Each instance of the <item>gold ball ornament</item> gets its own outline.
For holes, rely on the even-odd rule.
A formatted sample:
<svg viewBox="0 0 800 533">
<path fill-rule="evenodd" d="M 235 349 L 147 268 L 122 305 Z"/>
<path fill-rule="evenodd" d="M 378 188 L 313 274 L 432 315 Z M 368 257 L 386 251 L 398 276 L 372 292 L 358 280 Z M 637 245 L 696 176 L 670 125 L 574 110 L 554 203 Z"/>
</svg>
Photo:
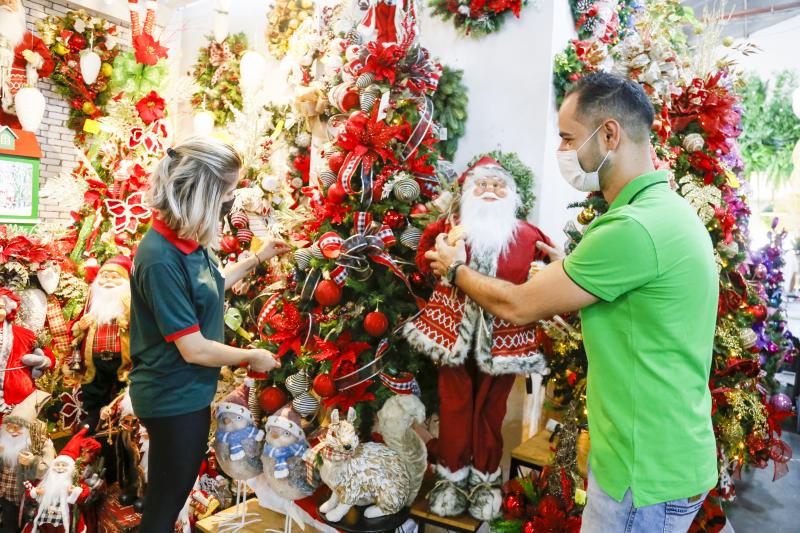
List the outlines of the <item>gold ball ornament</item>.
<svg viewBox="0 0 800 533">
<path fill-rule="evenodd" d="M 88 101 L 83 103 L 82 110 L 84 114 L 90 115 L 94 114 L 97 110 L 95 105 L 92 102 Z"/>
<path fill-rule="evenodd" d="M 582 225 L 587 225 L 593 221 L 596 217 L 597 213 L 592 206 L 588 206 L 579 213 L 577 218 L 578 222 Z"/>
<path fill-rule="evenodd" d="M 104 62 L 101 66 L 101 73 L 106 77 L 110 77 L 113 73 L 113 67 L 110 63 Z"/>
<path fill-rule="evenodd" d="M 733 45 L 734 41 L 734 39 L 730 36 L 726 36 L 723 40 L 722 42 L 725 47 L 729 47 Z"/>
<path fill-rule="evenodd" d="M 68 51 L 68 49 L 61 43 L 57 43 L 55 47 L 54 48 L 54 52 L 60 56 L 64 56 Z"/>
</svg>

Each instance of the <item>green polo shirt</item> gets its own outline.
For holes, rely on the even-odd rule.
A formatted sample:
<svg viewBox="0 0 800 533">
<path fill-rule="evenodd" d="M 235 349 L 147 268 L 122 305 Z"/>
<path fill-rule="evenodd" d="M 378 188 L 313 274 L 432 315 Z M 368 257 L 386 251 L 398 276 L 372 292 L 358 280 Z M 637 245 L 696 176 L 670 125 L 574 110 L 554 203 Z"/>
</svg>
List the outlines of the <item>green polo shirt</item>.
<svg viewBox="0 0 800 533">
<path fill-rule="evenodd" d="M 709 234 L 692 207 L 668 186 L 668 172 L 658 171 L 637 177 L 622 190 L 607 212 L 588 227 L 578 247 L 563 261 L 565 272 L 575 283 L 601 300 L 581 311 L 582 327 L 588 362 L 587 405 L 591 444 L 590 465 L 597 482 L 609 496 L 621 501 L 629 488 L 638 507 L 694 496 L 712 488 L 717 482 L 716 444 L 711 419 L 712 402 L 708 385 L 717 312 L 719 280 Z"/>
<path fill-rule="evenodd" d="M 224 302 L 224 281 L 216 263 L 205 249 L 193 241 L 181 239 L 160 220 L 155 219 L 152 227 L 145 235 L 136 252 L 131 283 L 131 310 L 130 341 L 133 369 L 130 375 L 132 405 L 137 416 L 144 418 L 172 416 L 194 412 L 210 405 L 216 391 L 220 368 L 212 368 L 186 363 L 175 344 L 176 339 L 199 330 L 206 339 L 224 342 L 223 306 Z"/>
</svg>

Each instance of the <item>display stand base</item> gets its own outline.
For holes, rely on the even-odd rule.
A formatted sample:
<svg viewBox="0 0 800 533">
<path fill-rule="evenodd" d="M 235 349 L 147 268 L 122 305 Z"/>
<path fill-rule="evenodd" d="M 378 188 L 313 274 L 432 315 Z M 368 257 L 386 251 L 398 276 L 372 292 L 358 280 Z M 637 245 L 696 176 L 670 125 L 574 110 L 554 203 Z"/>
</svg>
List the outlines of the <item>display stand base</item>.
<svg viewBox="0 0 800 533">
<path fill-rule="evenodd" d="M 257 498 L 245 501 L 245 513 L 255 515 L 252 522 L 239 531 L 239 533 L 263 533 L 267 530 L 292 531 L 286 528 L 286 516 L 266 508 L 260 506 Z M 234 506 L 202 520 L 195 524 L 195 528 L 202 533 L 220 533 L 220 526 L 230 522 L 231 518 L 238 512 Z M 306 525 L 303 530 L 296 526 L 292 530 L 297 533 L 321 533 L 318 529 Z"/>
<path fill-rule="evenodd" d="M 399 529 L 406 521 L 409 516 L 409 509 L 405 508 L 399 512 L 394 514 L 376 518 L 364 518 L 364 510 L 368 507 L 356 507 L 359 517 L 358 521 L 350 524 L 343 521 L 337 522 L 330 522 L 324 518 L 324 514 L 318 511 L 324 522 L 333 527 L 341 531 L 348 533 L 392 533 Z"/>
</svg>

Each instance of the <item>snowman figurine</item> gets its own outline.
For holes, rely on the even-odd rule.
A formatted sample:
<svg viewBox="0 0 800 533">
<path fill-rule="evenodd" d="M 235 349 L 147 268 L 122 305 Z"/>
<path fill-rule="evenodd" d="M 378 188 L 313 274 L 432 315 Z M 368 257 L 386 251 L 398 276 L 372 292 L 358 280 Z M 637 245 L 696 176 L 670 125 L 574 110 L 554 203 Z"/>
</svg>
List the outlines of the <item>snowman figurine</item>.
<svg viewBox="0 0 800 533">
<path fill-rule="evenodd" d="M 270 488 L 276 493 L 289 500 L 301 499 L 311 494 L 313 490 L 306 480 L 306 465 L 302 458 L 309 446 L 300 422 L 300 416 L 290 405 L 286 405 L 267 419 L 265 426 L 266 433 L 265 442 L 261 458 L 263 463 L 264 477 Z"/>
</svg>

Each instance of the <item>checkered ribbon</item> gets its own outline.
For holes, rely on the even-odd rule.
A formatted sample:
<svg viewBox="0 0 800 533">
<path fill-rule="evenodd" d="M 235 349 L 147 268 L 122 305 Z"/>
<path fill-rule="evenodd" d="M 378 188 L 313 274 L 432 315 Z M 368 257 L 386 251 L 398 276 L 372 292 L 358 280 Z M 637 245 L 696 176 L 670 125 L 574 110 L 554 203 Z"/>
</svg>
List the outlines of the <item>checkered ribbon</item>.
<svg viewBox="0 0 800 533">
<path fill-rule="evenodd" d="M 48 295 L 47 302 L 46 319 L 52 339 L 51 345 L 51 349 L 58 360 L 62 360 L 70 354 L 72 349 L 70 340 L 70 336 L 60 303 L 54 295 Z"/>
<path fill-rule="evenodd" d="M 406 372 L 397 377 L 392 376 L 383 372 L 378 376 L 383 384 L 392 391 L 397 394 L 412 394 L 419 397 L 421 394 L 421 390 L 418 383 L 413 374 Z"/>
<path fill-rule="evenodd" d="M 355 449 L 348 452 L 339 452 L 330 447 L 324 436 L 317 445 L 308 449 L 303 456 L 303 459 L 306 464 L 306 478 L 309 485 L 316 486 L 316 481 L 315 476 L 318 458 L 320 455 L 325 459 L 335 461 L 342 461 L 352 457 L 355 453 Z"/>
</svg>

